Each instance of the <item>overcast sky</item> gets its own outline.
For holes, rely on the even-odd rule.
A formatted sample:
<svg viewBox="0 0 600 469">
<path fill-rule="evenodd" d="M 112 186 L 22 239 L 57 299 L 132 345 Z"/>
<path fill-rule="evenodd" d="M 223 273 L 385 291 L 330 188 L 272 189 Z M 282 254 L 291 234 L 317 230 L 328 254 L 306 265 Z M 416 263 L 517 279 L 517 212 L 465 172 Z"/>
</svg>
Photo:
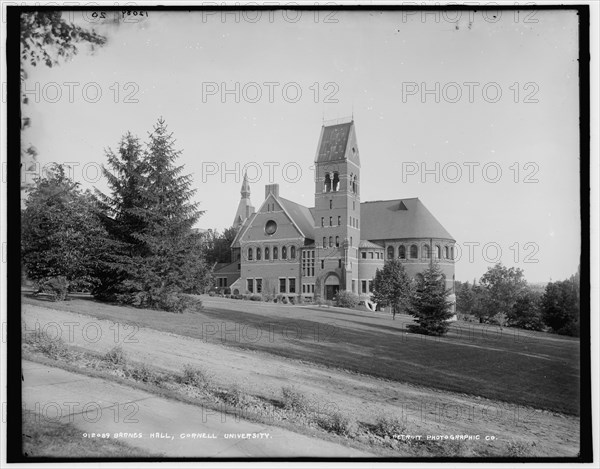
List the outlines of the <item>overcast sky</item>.
<svg viewBox="0 0 600 469">
<path fill-rule="evenodd" d="M 418 197 L 457 240 L 460 255 L 455 272 L 458 280 L 478 278 L 496 261 L 523 269 L 531 282 L 565 279 L 577 270 L 580 252 L 578 61 L 577 13 L 571 11 L 503 12 L 447 12 L 443 15 L 394 12 L 308 12 L 246 12 L 245 16 L 180 12 L 168 13 L 150 11 L 142 21 L 97 26 L 108 38 L 107 44 L 93 55 L 82 53 L 60 67 L 31 69 L 26 84 L 31 102 L 23 111 L 32 118 L 32 126 L 23 137 L 38 149 L 40 163 L 75 162 L 73 177 L 85 187 L 106 187 L 96 176 L 99 165 L 105 164 L 104 147 L 114 147 L 127 130 L 144 138 L 159 116 L 164 116 L 183 153 L 180 161 L 193 176 L 201 208 L 206 211 L 198 227 L 223 229 L 231 225 L 237 207 L 243 167 L 248 168 L 254 205 L 258 208 L 264 199 L 264 185 L 277 182 L 282 196 L 310 207 L 314 204 L 313 164 L 322 120 L 354 115 L 361 158 L 361 201 Z M 88 25 L 81 12 L 73 14 L 79 24 Z"/>
</svg>

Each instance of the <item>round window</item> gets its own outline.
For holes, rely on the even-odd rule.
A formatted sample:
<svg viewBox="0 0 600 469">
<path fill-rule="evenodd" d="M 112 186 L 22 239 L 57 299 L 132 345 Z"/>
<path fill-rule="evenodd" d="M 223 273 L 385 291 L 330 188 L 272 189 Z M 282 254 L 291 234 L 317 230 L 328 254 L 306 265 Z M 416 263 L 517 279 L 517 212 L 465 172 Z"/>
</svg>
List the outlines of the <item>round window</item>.
<svg viewBox="0 0 600 469">
<path fill-rule="evenodd" d="M 277 228 L 277 224 L 274 220 L 270 220 L 266 223 L 265 228 L 265 233 L 268 235 L 272 235 L 276 232 Z"/>
</svg>

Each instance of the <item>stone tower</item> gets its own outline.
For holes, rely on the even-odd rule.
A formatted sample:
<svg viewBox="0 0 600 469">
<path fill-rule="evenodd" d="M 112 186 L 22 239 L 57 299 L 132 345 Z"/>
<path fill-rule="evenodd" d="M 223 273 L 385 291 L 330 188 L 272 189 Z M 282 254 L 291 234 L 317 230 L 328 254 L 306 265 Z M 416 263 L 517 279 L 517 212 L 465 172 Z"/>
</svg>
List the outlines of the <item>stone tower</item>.
<svg viewBox="0 0 600 469">
<path fill-rule="evenodd" d="M 233 226 L 237 229 L 239 229 L 247 218 L 255 212 L 250 199 L 250 187 L 248 181 L 247 174 L 244 174 L 244 177 L 240 193 L 241 193 L 241 197 L 236 214 L 234 219 Z"/>
<path fill-rule="evenodd" d="M 319 282 L 318 292 L 323 298 L 331 299 L 338 290 L 358 292 L 358 249 L 360 241 L 360 161 L 353 119 L 324 124 L 321 130 L 315 162 L 315 206 L 314 210 L 315 228 L 315 242 L 318 255 L 317 269 Z"/>
</svg>

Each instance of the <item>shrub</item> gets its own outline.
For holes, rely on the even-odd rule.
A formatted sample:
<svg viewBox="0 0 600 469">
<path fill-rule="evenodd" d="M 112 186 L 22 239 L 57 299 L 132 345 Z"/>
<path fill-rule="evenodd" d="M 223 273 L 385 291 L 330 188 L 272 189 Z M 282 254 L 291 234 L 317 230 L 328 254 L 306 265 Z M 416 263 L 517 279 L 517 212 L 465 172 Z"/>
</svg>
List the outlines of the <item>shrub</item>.
<svg viewBox="0 0 600 469">
<path fill-rule="evenodd" d="M 205 371 L 190 364 L 186 364 L 183 370 L 183 374 L 181 378 L 181 383 L 201 388 L 207 388 L 210 384 L 210 379 L 208 375 Z"/>
<path fill-rule="evenodd" d="M 521 457 L 530 456 L 531 454 L 529 445 L 521 441 L 510 441 L 507 445 L 507 456 L 512 457 Z"/>
<path fill-rule="evenodd" d="M 284 304 L 288 304 L 288 300 L 287 297 L 282 297 L 281 299 L 281 303 Z"/>
<path fill-rule="evenodd" d="M 130 368 L 128 368 L 131 378 L 146 383 L 153 382 L 157 382 L 161 379 L 145 364 L 140 365 L 136 365 Z"/>
<path fill-rule="evenodd" d="M 406 431 L 406 426 L 402 424 L 400 420 L 391 417 L 381 416 L 377 420 L 373 428 L 373 433 L 383 438 L 387 437 L 392 439 L 396 435 L 404 434 Z"/>
<path fill-rule="evenodd" d="M 209 291 L 208 294 L 211 298 L 212 297 L 216 296 L 216 293 L 213 291 Z"/>
<path fill-rule="evenodd" d="M 222 398 L 226 403 L 235 407 L 242 407 L 250 404 L 251 400 L 250 396 L 244 392 L 241 386 L 237 384 L 233 384 L 228 390 L 224 391 L 221 395 Z"/>
<path fill-rule="evenodd" d="M 275 298 L 276 297 L 272 294 L 267 292 L 263 292 L 262 295 L 262 300 L 265 302 L 272 302 Z"/>
<path fill-rule="evenodd" d="M 252 301 L 262 301 L 262 296 L 258 294 L 252 294 L 249 299 Z"/>
<path fill-rule="evenodd" d="M 336 301 L 336 306 L 340 307 L 349 308 L 354 308 L 358 305 L 360 301 L 358 295 L 352 292 L 348 291 L 338 291 Z"/>
<path fill-rule="evenodd" d="M 120 345 L 115 347 L 114 347 L 104 355 L 104 360 L 113 365 L 125 365 L 127 361 L 125 353 Z"/>
<path fill-rule="evenodd" d="M 33 342 L 37 350 L 38 350 L 50 358 L 57 360 L 62 358 L 66 358 L 70 356 L 70 352 L 68 347 L 61 338 L 52 340 L 42 333 L 35 333 L 33 336 Z"/>
<path fill-rule="evenodd" d="M 294 388 L 290 386 L 283 386 L 282 389 L 283 403 L 285 408 L 300 413 L 308 413 L 310 406 L 309 401 L 304 394 L 298 391 Z"/>
<path fill-rule="evenodd" d="M 340 412 L 337 411 L 331 414 L 321 414 L 317 417 L 316 422 L 318 426 L 327 431 L 333 433 L 343 436 L 348 436 L 351 432 L 351 423 L 349 419 Z"/>
<path fill-rule="evenodd" d="M 63 301 L 67 298 L 69 286 L 69 282 L 67 281 L 66 277 L 62 276 L 53 277 L 44 279 L 39 282 L 39 291 L 50 295 L 53 301 Z"/>
</svg>

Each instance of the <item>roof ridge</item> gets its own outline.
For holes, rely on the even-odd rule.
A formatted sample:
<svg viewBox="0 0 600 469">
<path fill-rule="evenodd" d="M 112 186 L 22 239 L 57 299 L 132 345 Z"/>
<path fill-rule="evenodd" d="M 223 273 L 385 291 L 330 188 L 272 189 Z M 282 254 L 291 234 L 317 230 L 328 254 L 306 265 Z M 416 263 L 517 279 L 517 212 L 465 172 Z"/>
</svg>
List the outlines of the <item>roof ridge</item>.
<svg viewBox="0 0 600 469">
<path fill-rule="evenodd" d="M 420 200 L 419 197 L 406 197 L 404 198 L 393 199 L 381 200 L 377 200 L 367 201 L 361 202 L 361 204 L 368 203 L 390 202 L 393 202 L 407 200 Z"/>
</svg>

